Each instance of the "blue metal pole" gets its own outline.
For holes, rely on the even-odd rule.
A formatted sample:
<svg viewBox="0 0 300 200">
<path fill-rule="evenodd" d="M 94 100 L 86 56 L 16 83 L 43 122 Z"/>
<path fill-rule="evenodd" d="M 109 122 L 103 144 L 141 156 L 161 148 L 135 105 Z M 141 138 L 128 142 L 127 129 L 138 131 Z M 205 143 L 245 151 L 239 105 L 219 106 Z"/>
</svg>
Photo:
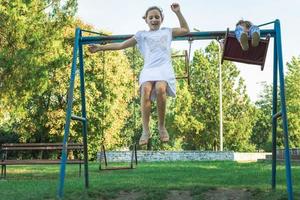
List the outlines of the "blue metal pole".
<svg viewBox="0 0 300 200">
<path fill-rule="evenodd" d="M 67 146 L 69 133 L 71 117 L 72 113 L 73 96 L 74 90 L 75 75 L 76 71 L 77 54 L 79 43 L 80 29 L 76 27 L 75 35 L 75 39 L 73 53 L 73 57 L 71 73 L 70 84 L 68 96 L 68 100 L 66 117 L 66 121 L 64 133 L 63 144 L 62 155 L 60 169 L 60 178 L 58 192 L 58 197 L 61 198 L 63 197 L 64 185 L 65 172 L 67 157 Z"/>
<path fill-rule="evenodd" d="M 83 54 L 83 48 L 81 42 L 79 45 L 79 55 L 80 73 L 80 85 L 81 95 L 82 113 L 82 117 L 86 120 L 82 121 L 83 125 L 83 131 L 82 131 L 84 151 L 84 170 L 85 182 L 85 186 L 87 189 L 89 185 L 88 166 L 88 158 L 87 139 L 87 127 L 86 108 L 85 89 L 84 69 Z M 82 36 L 80 31 L 80 37 Z"/>
<path fill-rule="evenodd" d="M 292 178 L 291 173 L 290 156 L 289 149 L 288 128 L 287 117 L 286 104 L 285 91 L 285 87 L 283 65 L 282 51 L 281 36 L 280 21 L 276 19 L 275 24 L 276 37 L 277 47 L 277 52 L 279 65 L 279 69 L 280 89 L 281 102 L 282 118 L 284 134 L 285 157 L 286 171 L 286 177 L 288 194 L 288 198 L 289 200 L 293 200 Z"/>
<path fill-rule="evenodd" d="M 274 48 L 273 67 L 273 90 L 272 117 L 272 189 L 275 189 L 276 187 L 276 161 L 277 155 L 276 149 L 277 129 L 277 117 L 274 117 L 277 112 L 277 94 L 278 74 L 278 66 L 277 47 L 277 41 L 275 36 L 274 39 Z M 275 30 L 275 26 L 274 24 L 274 28 Z"/>
</svg>

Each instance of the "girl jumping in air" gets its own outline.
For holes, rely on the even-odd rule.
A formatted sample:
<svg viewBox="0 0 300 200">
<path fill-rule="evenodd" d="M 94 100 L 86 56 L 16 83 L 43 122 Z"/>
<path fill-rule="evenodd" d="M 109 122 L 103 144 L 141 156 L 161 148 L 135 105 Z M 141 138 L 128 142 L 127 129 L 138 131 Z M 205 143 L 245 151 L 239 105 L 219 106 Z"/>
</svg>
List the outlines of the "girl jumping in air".
<svg viewBox="0 0 300 200">
<path fill-rule="evenodd" d="M 143 18 L 150 29 L 147 31 L 138 31 L 134 36 L 129 39 L 119 43 L 113 43 L 105 45 L 93 45 L 89 46 L 89 50 L 92 54 L 98 51 L 113 50 L 118 50 L 123 49 L 137 45 L 144 59 L 144 65 L 139 78 L 139 82 L 141 94 L 141 108 L 143 127 L 143 131 L 139 141 L 139 145 L 143 145 L 147 144 L 151 135 L 149 125 L 151 106 L 151 100 L 157 100 L 158 122 L 158 129 L 160 136 L 160 140 L 163 142 L 169 142 L 169 135 L 166 129 L 165 124 L 166 101 L 166 97 L 169 96 L 175 97 L 176 93 L 176 81 L 171 59 L 171 45 L 172 37 L 186 35 L 189 31 L 189 27 L 181 12 L 179 4 L 173 3 L 171 6 L 171 10 L 175 13 L 178 18 L 181 27 L 171 28 L 161 27 L 164 18 L 162 10 L 158 7 L 154 6 L 147 9 Z"/>
</svg>

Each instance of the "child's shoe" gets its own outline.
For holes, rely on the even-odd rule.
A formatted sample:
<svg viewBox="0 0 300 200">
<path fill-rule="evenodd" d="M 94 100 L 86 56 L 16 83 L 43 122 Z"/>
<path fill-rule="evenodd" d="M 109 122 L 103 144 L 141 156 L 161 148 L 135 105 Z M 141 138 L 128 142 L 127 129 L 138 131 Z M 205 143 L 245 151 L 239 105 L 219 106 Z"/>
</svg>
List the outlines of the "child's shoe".
<svg viewBox="0 0 300 200">
<path fill-rule="evenodd" d="M 168 142 L 169 140 L 169 135 L 166 129 L 167 128 L 161 128 L 163 129 L 159 129 L 160 139 L 162 142 Z"/>
<path fill-rule="evenodd" d="M 148 144 L 150 138 L 150 134 L 148 134 L 144 132 L 143 132 L 139 140 L 139 145 L 144 145 Z"/>
<path fill-rule="evenodd" d="M 247 51 L 249 49 L 248 38 L 247 34 L 245 32 L 241 34 L 240 43 L 243 51 Z"/>
<path fill-rule="evenodd" d="M 259 33 L 258 32 L 254 32 L 252 35 L 252 39 L 251 42 L 253 47 L 257 47 L 259 45 L 260 37 Z"/>
</svg>

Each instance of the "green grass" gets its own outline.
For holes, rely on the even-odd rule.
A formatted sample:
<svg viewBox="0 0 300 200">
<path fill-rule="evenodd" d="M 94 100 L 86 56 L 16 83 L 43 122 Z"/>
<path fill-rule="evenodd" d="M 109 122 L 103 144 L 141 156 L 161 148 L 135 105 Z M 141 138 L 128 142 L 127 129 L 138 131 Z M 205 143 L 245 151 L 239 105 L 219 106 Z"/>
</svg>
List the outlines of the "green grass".
<svg viewBox="0 0 300 200">
<path fill-rule="evenodd" d="M 97 163 L 89 163 L 89 176 L 90 186 L 88 190 L 84 190 L 84 181 L 83 176 L 78 177 L 78 165 L 68 165 L 66 169 L 66 174 L 64 195 L 65 199 L 112 199 L 118 196 L 119 191 L 129 191 L 139 192 L 144 195 L 138 199 L 164 199 L 170 190 L 177 190 L 190 191 L 193 199 L 203 199 L 203 193 L 209 190 L 214 190 L 218 188 L 222 188 L 245 189 L 251 193 L 252 199 L 259 200 L 279 200 L 287 199 L 285 176 L 285 165 L 278 165 L 277 170 L 277 188 L 276 192 L 272 191 L 270 186 L 271 176 L 271 163 L 251 163 L 219 162 L 170 162 L 148 163 L 139 163 L 137 169 L 132 170 L 110 171 L 103 171 L 99 172 Z M 10 200 L 35 199 L 55 199 L 59 180 L 59 165 L 47 166 L 7 166 L 7 180 L 0 180 L 0 199 Z M 300 200 L 300 166 L 292 166 L 294 198 Z"/>
</svg>

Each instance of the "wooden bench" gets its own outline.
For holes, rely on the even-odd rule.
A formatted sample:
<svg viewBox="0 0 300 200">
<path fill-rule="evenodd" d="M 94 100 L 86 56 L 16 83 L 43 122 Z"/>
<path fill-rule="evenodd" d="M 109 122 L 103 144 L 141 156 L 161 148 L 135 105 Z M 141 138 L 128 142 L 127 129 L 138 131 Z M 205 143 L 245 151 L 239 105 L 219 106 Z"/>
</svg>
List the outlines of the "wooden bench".
<svg viewBox="0 0 300 200">
<path fill-rule="evenodd" d="M 2 156 L 0 161 L 1 165 L 1 178 L 6 178 L 6 171 L 7 165 L 30 165 L 41 164 L 45 165 L 52 164 L 60 164 L 61 162 L 60 158 L 61 152 L 63 148 L 63 143 L 8 143 L 6 144 L 2 144 L 1 149 Z M 67 147 L 68 152 L 73 151 L 77 151 L 78 155 L 78 159 L 68 159 L 66 164 L 79 164 L 79 177 L 81 174 L 81 165 L 85 162 L 81 159 L 83 156 L 83 144 L 75 143 L 69 143 Z M 38 153 L 42 154 L 46 152 L 48 153 L 52 153 L 56 152 L 59 156 L 55 159 L 33 158 L 33 153 Z M 11 158 L 9 154 L 14 152 L 19 154 L 23 157 Z M 21 159 L 26 156 L 31 158 L 28 159 Z"/>
</svg>

